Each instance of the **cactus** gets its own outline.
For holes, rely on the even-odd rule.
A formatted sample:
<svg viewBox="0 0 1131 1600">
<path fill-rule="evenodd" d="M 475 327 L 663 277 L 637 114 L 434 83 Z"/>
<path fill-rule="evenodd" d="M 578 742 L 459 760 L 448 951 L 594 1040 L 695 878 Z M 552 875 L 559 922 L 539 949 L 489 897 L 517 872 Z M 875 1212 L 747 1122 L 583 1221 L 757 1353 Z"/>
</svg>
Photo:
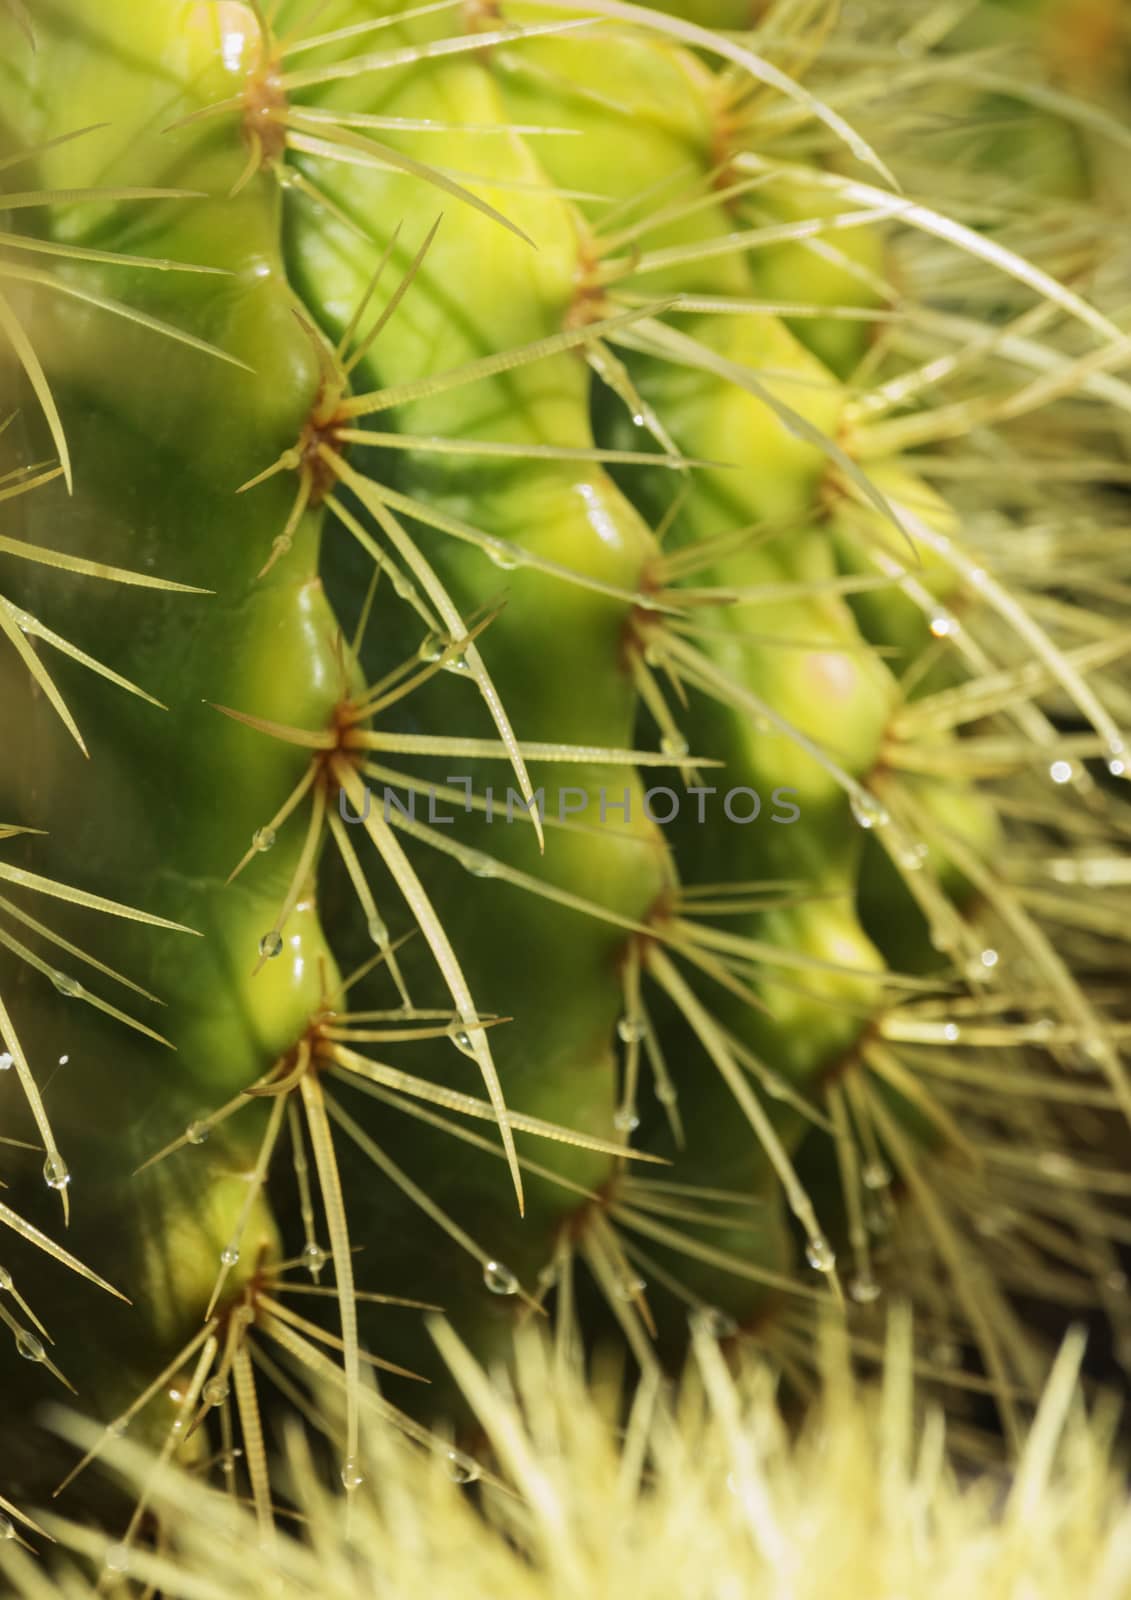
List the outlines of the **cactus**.
<svg viewBox="0 0 1131 1600">
<path fill-rule="evenodd" d="M 549 1312 L 561 1354 L 614 1337 L 649 1378 L 681 1359 L 691 1317 L 725 1343 L 758 1342 L 805 1391 L 819 1314 L 837 1304 L 866 1353 L 891 1287 L 915 1302 L 927 1368 L 990 1398 L 1015 1441 L 1046 1362 L 1015 1298 L 1103 1307 L 1122 1333 L 1118 1157 L 1095 1154 L 1131 1106 L 1120 1047 L 1126 685 L 1116 533 L 1124 336 L 1111 300 L 1026 248 L 1040 210 L 947 203 L 949 176 L 926 151 L 904 196 L 874 105 L 856 122 L 821 75 L 873 46 L 823 34 L 822 7 L 783 0 L 741 35 L 727 9 L 533 0 L 499 6 L 41 0 L 0 14 L 0 319 L 2 535 L 0 1021 L 12 1261 L 0 1314 L 35 1371 L 0 1419 L 7 1526 L 59 1479 L 84 1504 L 73 1451 L 36 1418 L 61 1377 L 108 1435 L 130 1425 L 161 1452 L 235 1485 L 237 1437 L 262 1537 L 274 1509 L 269 1417 L 295 1407 L 324 1436 L 347 1491 L 362 1485 L 362 1367 L 382 1369 L 383 1407 L 411 1437 L 474 1423 L 419 1319 L 440 1306 L 479 1363 L 505 1359 L 516 1323 Z M 928 42 L 914 67 L 943 96 L 955 65 Z M 143 1537 L 144 1490 L 124 1539 Z"/>
<path fill-rule="evenodd" d="M 630 1432 L 619 1431 L 609 1414 L 616 1381 L 607 1373 L 591 1384 L 556 1362 L 528 1327 L 519 1342 L 516 1394 L 501 1394 L 447 1327 L 436 1330 L 504 1464 L 487 1475 L 462 1451 L 412 1452 L 367 1408 L 364 1437 L 376 1472 L 348 1502 L 319 1483 L 297 1437 L 289 1441 L 288 1463 L 307 1538 L 275 1538 L 247 1561 L 259 1535 L 251 1508 L 210 1491 L 183 1471 L 159 1469 L 137 1444 L 116 1440 L 110 1457 L 138 1490 L 148 1481 L 168 1534 L 161 1550 L 111 1546 L 90 1528 L 53 1516 L 51 1524 L 68 1551 L 65 1593 L 78 1599 L 149 1583 L 168 1596 L 321 1595 L 346 1600 L 371 1592 L 375 1581 L 400 1600 L 450 1591 L 537 1600 L 572 1592 L 619 1593 L 630 1583 L 642 1595 L 715 1596 L 722 1584 L 759 1600 L 785 1589 L 808 1600 L 843 1591 L 853 1600 L 895 1588 L 911 1600 L 943 1600 L 960 1589 L 982 1594 L 1023 1584 L 1035 1600 L 1071 1593 L 1120 1594 L 1131 1559 L 1124 1478 L 1113 1460 L 1107 1418 L 1072 1407 L 1081 1341 L 1066 1345 L 1051 1377 L 1010 1493 L 986 1467 L 947 1471 L 942 1413 L 923 1413 L 913 1380 L 909 1328 L 893 1324 L 882 1392 L 853 1383 L 843 1344 L 825 1341 L 820 1394 L 799 1432 L 775 1395 L 771 1372 L 747 1356 L 732 1374 L 706 1328 L 694 1330 L 694 1356 L 677 1399 L 645 1389 L 638 1393 Z M 21 1598 L 44 1594 L 41 1568 L 31 1555 L 9 1545 L 0 1558 Z M 106 1553 L 111 1565 L 98 1588 L 88 1569 Z"/>
</svg>

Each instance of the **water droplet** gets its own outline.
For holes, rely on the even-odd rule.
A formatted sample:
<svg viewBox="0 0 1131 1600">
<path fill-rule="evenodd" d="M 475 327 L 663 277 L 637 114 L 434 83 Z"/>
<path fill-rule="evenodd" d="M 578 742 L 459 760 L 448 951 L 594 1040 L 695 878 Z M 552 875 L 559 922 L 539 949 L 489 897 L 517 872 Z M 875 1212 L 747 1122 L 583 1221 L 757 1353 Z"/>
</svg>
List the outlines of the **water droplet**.
<svg viewBox="0 0 1131 1600">
<path fill-rule="evenodd" d="M 1016 1220 L 1016 1213 L 1005 1207 L 996 1207 L 975 1217 L 974 1225 L 976 1230 L 982 1237 L 992 1240 L 1000 1237 L 1010 1231 Z"/>
<path fill-rule="evenodd" d="M 492 1259 L 484 1263 L 482 1275 L 484 1285 L 493 1294 L 504 1296 L 516 1295 L 519 1286 L 517 1278 L 506 1266 Z"/>
<path fill-rule="evenodd" d="M 632 423 L 638 427 L 643 427 L 645 424 L 645 418 L 643 414 L 638 412 L 634 412 L 631 417 Z"/>
<path fill-rule="evenodd" d="M 513 570 L 519 565 L 518 554 L 513 547 L 501 540 L 492 539 L 486 543 L 484 547 L 489 558 L 496 567 L 505 571 Z"/>
<path fill-rule="evenodd" d="M 952 613 L 940 608 L 931 615 L 929 623 L 930 632 L 936 639 L 953 638 L 957 636 L 961 630 L 961 626 L 958 620 Z"/>
<path fill-rule="evenodd" d="M 771 1071 L 766 1071 L 762 1076 L 761 1083 L 766 1094 L 771 1098 L 778 1100 L 783 1100 L 787 1098 L 789 1093 L 789 1087 L 785 1080 L 778 1073 Z"/>
<path fill-rule="evenodd" d="M 678 759 L 687 755 L 689 750 L 688 741 L 681 735 L 664 735 L 660 741 L 660 748 L 662 753 L 674 759 Z"/>
<path fill-rule="evenodd" d="M 238 274 L 241 282 L 252 284 L 259 280 L 269 278 L 272 273 L 272 263 L 262 256 L 256 255 L 246 261 Z M 230 62 L 226 59 L 226 63 L 233 71 L 238 67 L 239 59 L 238 52 L 243 43 L 243 35 L 238 33 L 228 35 L 225 41 L 225 54 L 227 58 L 227 40 L 236 40 L 237 47 L 236 58 Z M 150 560 L 146 564 L 153 564 Z"/>
<path fill-rule="evenodd" d="M 1107 1054 L 1107 1047 L 1102 1037 L 1094 1036 L 1084 1038 L 1079 1041 L 1077 1048 L 1085 1070 L 1098 1065 L 1102 1065 Z"/>
<path fill-rule="evenodd" d="M 421 642 L 417 651 L 418 658 L 424 663 L 432 663 L 440 659 L 447 647 L 449 641 L 435 634 L 429 633 Z"/>
<path fill-rule="evenodd" d="M 925 842 L 907 839 L 898 841 L 893 852 L 898 865 L 905 871 L 914 872 L 922 870 L 929 856 L 929 848 Z"/>
<path fill-rule="evenodd" d="M 851 1298 L 856 1303 L 865 1305 L 874 1303 L 880 1296 L 882 1292 L 881 1285 L 872 1274 L 868 1272 L 858 1274 L 851 1279 L 848 1285 L 848 1291 Z"/>
<path fill-rule="evenodd" d="M 272 930 L 260 938 L 258 948 L 261 956 L 268 958 L 274 958 L 280 955 L 283 949 L 283 940 L 281 935 L 277 930 Z"/>
<path fill-rule="evenodd" d="M 1122 777 L 1127 773 L 1126 747 L 1121 739 L 1112 739 L 1107 746 L 1107 767 L 1110 774 L 1115 777 Z"/>
<path fill-rule="evenodd" d="M 614 1114 L 613 1121 L 614 1126 L 618 1131 L 630 1133 L 636 1130 L 640 1124 L 640 1118 L 632 1108 L 621 1108 Z"/>
<path fill-rule="evenodd" d="M 625 1043 L 640 1042 L 645 1037 L 646 1027 L 642 1020 L 623 1015 L 617 1023 L 617 1034 L 621 1041 Z"/>
<path fill-rule="evenodd" d="M 206 1381 L 202 1388 L 201 1396 L 205 1406 L 214 1407 L 221 1405 L 229 1397 L 230 1389 L 228 1381 L 220 1376 L 215 1376 Z"/>
<path fill-rule="evenodd" d="M 948 1042 L 957 1042 L 960 1038 L 960 1029 L 958 1024 L 952 1022 L 944 1025 L 942 1029 L 942 1037 Z"/>
<path fill-rule="evenodd" d="M 974 984 L 984 984 L 990 980 L 990 974 L 1001 959 L 997 951 L 988 948 L 971 957 L 966 965 L 966 977 Z"/>
<path fill-rule="evenodd" d="M 483 879 L 494 878 L 498 873 L 498 863 L 484 853 L 476 851 L 469 851 L 463 856 L 462 861 L 464 868 L 473 876 Z"/>
<path fill-rule="evenodd" d="M 67 1188 L 71 1181 L 71 1175 L 64 1159 L 57 1151 L 46 1156 L 43 1168 L 44 1179 L 47 1185 L 54 1190 L 61 1191 Z"/>
<path fill-rule="evenodd" d="M 220 1259 L 222 1264 L 229 1267 L 236 1265 L 239 1261 L 240 1257 L 239 1249 L 233 1245 L 226 1245 L 221 1252 Z"/>
<path fill-rule="evenodd" d="M 14 1524 L 10 1518 L 4 1514 L 0 1512 L 0 1541 L 14 1540 L 16 1531 Z"/>
<path fill-rule="evenodd" d="M 476 1481 L 481 1475 L 481 1468 L 474 1459 L 455 1449 L 449 1449 L 445 1456 L 445 1469 L 450 1479 L 457 1484 L 466 1484 Z"/>
<path fill-rule="evenodd" d="M 857 824 L 865 830 L 869 830 L 886 826 L 890 820 L 889 814 L 879 801 L 862 788 L 854 788 L 850 795 L 850 809 Z"/>
<path fill-rule="evenodd" d="M 669 1081 L 662 1081 L 655 1086 L 655 1097 L 660 1104 L 667 1107 L 673 1107 L 678 1102 L 678 1092 L 674 1084 Z"/>
<path fill-rule="evenodd" d="M 474 1059 L 475 1052 L 471 1036 L 467 1029 L 461 1026 L 454 1026 L 448 1030 L 453 1043 L 460 1052 Z"/>
<path fill-rule="evenodd" d="M 327 1253 L 317 1242 L 310 1242 L 305 1245 L 301 1253 L 301 1260 L 314 1277 L 326 1264 L 329 1258 Z"/>
<path fill-rule="evenodd" d="M 1063 1154 L 1053 1151 L 1045 1151 L 1038 1156 L 1036 1165 L 1041 1174 L 1055 1180 L 1070 1180 L 1073 1174 L 1072 1164 Z"/>
<path fill-rule="evenodd" d="M 708 1305 L 703 1305 L 689 1310 L 688 1321 L 693 1329 L 698 1328 L 714 1339 L 721 1340 L 734 1337 L 739 1331 L 738 1324 L 732 1316 L 716 1307 Z"/>
<path fill-rule="evenodd" d="M 1104 1277 L 1104 1287 L 1111 1294 L 1122 1295 L 1126 1293 L 1128 1288 L 1128 1278 L 1126 1273 L 1119 1269 L 1113 1269 Z"/>
<path fill-rule="evenodd" d="M 260 852 L 266 852 L 274 846 L 277 836 L 275 830 L 269 827 L 261 827 L 254 832 L 252 841 L 255 849 Z"/>
<path fill-rule="evenodd" d="M 389 944 L 389 932 L 386 924 L 380 916 L 375 915 L 367 921 L 367 933 L 372 942 L 380 948 L 385 949 Z"/>
<path fill-rule="evenodd" d="M 7 1269 L 0 1267 L 0 1292 L 10 1291 L 13 1286 L 13 1279 Z"/>
<path fill-rule="evenodd" d="M 7 1071 L 12 1067 L 14 1059 L 11 1053 L 7 1052 L 0 1052 L 0 1071 Z"/>
<path fill-rule="evenodd" d="M 407 601 L 411 600 L 415 594 L 415 589 L 411 582 L 400 573 L 395 571 L 393 575 L 393 586 L 395 594 L 399 599 Z"/>
<path fill-rule="evenodd" d="M 1071 782 L 1076 774 L 1072 763 L 1066 760 L 1057 760 L 1052 763 L 1049 769 L 1049 776 L 1056 785 L 1065 785 Z"/>
<path fill-rule="evenodd" d="M 836 1256 L 824 1234 L 817 1233 L 810 1236 L 806 1242 L 805 1252 L 808 1263 L 816 1271 L 823 1273 L 832 1273 L 836 1263 Z"/>
<path fill-rule="evenodd" d="M 453 674 L 466 675 L 470 673 L 470 664 L 465 654 L 461 653 L 450 658 L 443 664 L 443 670 Z"/>
<path fill-rule="evenodd" d="M 59 994 L 65 997 L 74 998 L 81 996 L 83 992 L 82 985 L 75 979 L 62 971 L 56 970 L 51 975 L 52 983 Z"/>
<path fill-rule="evenodd" d="M 43 1362 L 46 1358 L 46 1353 L 43 1345 L 39 1338 L 26 1329 L 20 1328 L 15 1334 L 15 1343 L 18 1354 L 25 1359 L 37 1363 Z"/>
<path fill-rule="evenodd" d="M 892 1181 L 892 1174 L 890 1170 L 882 1161 L 872 1160 L 865 1164 L 862 1171 L 862 1179 L 866 1188 L 873 1191 L 878 1191 L 889 1187 Z"/>
<path fill-rule="evenodd" d="M 636 1275 L 632 1275 L 618 1279 L 616 1285 L 616 1292 L 619 1298 L 626 1301 L 634 1300 L 646 1291 L 647 1285 L 644 1279 Z"/>
<path fill-rule="evenodd" d="M 211 1130 L 207 1122 L 201 1119 L 195 1119 L 187 1125 L 185 1132 L 185 1139 L 188 1144 L 198 1146 L 204 1143 L 208 1138 Z"/>
<path fill-rule="evenodd" d="M 112 1572 L 125 1573 L 129 1571 L 132 1560 L 131 1549 L 125 1543 L 115 1543 L 107 1547 L 103 1563 L 105 1569 Z"/>
</svg>

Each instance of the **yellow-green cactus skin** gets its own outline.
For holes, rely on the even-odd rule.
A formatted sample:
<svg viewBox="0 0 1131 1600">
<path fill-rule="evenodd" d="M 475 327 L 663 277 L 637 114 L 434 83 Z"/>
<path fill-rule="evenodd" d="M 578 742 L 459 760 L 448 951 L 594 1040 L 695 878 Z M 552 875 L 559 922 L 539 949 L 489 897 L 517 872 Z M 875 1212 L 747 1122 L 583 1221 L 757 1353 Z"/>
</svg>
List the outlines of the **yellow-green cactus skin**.
<svg viewBox="0 0 1131 1600">
<path fill-rule="evenodd" d="M 903 1293 L 1013 1434 L 1044 1358 L 1010 1298 L 1022 1291 L 1120 1316 L 1118 1225 L 1079 1175 L 1109 1124 L 1128 1111 L 1121 998 L 1126 611 L 1097 587 L 1116 544 L 1124 334 L 1109 280 L 1080 283 L 1024 242 L 1041 225 L 1041 186 L 947 210 L 958 174 L 883 128 L 886 27 L 830 30 L 827 6 L 512 2 L 408 6 L 388 0 L 41 0 L 0 9 L 0 667 L 0 1119 L 3 1196 L 0 1526 L 30 1534 L 29 1511 L 77 1462 L 39 1417 L 63 1378 L 104 1428 L 131 1429 L 272 1513 L 271 1418 L 302 1414 L 350 1491 L 363 1480 L 361 1408 L 385 1406 L 413 1438 L 469 1424 L 420 1316 L 438 1307 L 480 1361 L 504 1360 L 516 1321 L 548 1317 L 560 1351 L 619 1343 L 646 1375 L 680 1360 L 688 1325 L 766 1348 L 803 1392 L 819 1313 L 836 1306 L 866 1346 L 889 1291 Z M 984 39 L 922 25 L 903 40 L 889 93 L 945 96 L 962 49 L 980 72 Z M 1066 146 L 1048 191 L 1084 210 L 1095 191 Z M 142 1497 L 125 1540 L 150 1538 Z"/>
</svg>

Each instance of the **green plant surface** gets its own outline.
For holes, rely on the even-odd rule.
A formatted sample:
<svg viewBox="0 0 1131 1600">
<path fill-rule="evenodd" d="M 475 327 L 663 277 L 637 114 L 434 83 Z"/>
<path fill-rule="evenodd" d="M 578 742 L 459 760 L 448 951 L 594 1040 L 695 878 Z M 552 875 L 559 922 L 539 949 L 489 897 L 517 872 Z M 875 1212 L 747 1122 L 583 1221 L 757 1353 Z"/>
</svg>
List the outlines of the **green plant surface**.
<svg viewBox="0 0 1131 1600">
<path fill-rule="evenodd" d="M 1101 1309 L 1122 1332 L 1118 1156 L 1103 1154 L 1131 1103 L 1124 1067 L 1126 624 L 1114 440 L 1124 411 L 1122 303 L 1028 246 L 1053 200 L 1032 184 L 1004 205 L 916 144 L 906 194 L 892 185 L 901 152 L 874 105 L 886 45 L 827 29 L 826 7 L 786 2 L 737 18 L 550 0 L 495 7 L 37 1 L 29 24 L 0 12 L 0 418 L 0 628 L 0 878 L 4 1154 L 21 1298 L 0 1311 L 34 1374 L 0 1415 L 5 1516 L 37 1503 L 75 1459 L 35 1418 L 63 1372 L 89 1415 L 250 1494 L 263 1538 L 272 1520 L 275 1415 L 299 1413 L 325 1440 L 347 1491 L 362 1484 L 362 1367 L 383 1368 L 384 1409 L 418 1442 L 478 1410 L 423 1334 L 419 1312 L 441 1306 L 478 1362 L 508 1361 L 515 1323 L 549 1316 L 561 1354 L 613 1337 L 649 1384 L 683 1356 L 689 1311 L 728 1342 L 758 1342 L 804 1393 L 819 1314 L 834 1306 L 868 1349 L 889 1288 L 917 1303 L 926 1366 L 990 1398 L 1008 1438 L 1019 1440 L 1047 1358 L 1016 1297 Z M 955 63 L 929 30 L 888 91 L 945 99 Z M 1020 468 L 1066 469 L 1094 452 L 1093 483 L 1062 470 L 1044 499 Z M 147 1537 L 142 1495 L 124 1543 Z M 846 59 L 861 75 L 822 92 Z"/>
</svg>

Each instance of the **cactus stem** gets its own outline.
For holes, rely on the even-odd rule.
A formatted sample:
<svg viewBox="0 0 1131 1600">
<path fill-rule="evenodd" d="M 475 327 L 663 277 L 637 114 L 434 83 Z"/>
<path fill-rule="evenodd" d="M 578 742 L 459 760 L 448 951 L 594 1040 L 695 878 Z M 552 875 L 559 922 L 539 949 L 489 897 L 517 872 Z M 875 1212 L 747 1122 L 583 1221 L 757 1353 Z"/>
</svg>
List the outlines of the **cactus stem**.
<svg viewBox="0 0 1131 1600">
<path fill-rule="evenodd" d="M 0 1043 L 5 1065 L 13 1066 L 45 1151 L 44 1173 L 48 1183 L 60 1195 L 65 1226 L 69 1221 L 69 1172 L 57 1145 L 36 1081 L 8 1010 L 0 996 Z M 45 878 L 0 861 L 0 882 L 138 923 L 179 932 L 194 931 L 167 920 Z M 95 995 L 69 975 L 58 970 L 7 931 L 0 920 L 0 945 L 48 978 L 64 996 L 82 1001 L 166 1046 L 169 1042 L 144 1024 Z M 0 898 L 0 913 L 30 928 L 45 940 L 151 1001 L 156 998 L 51 930 L 5 898 Z M 125 1298 L 6 1207 L 2 1218 L 29 1239 L 118 1297 Z M 0 838 L 37 830 L 0 827 Z"/>
<path fill-rule="evenodd" d="M 752 1092 L 718 1025 L 670 960 L 654 946 L 646 955 L 647 970 L 678 1008 L 719 1072 L 780 1179 L 787 1203 L 806 1232 L 808 1258 L 814 1269 L 828 1275 L 830 1286 L 838 1301 L 842 1298 L 835 1260 L 808 1193 L 762 1105 Z"/>
<path fill-rule="evenodd" d="M 465 1115 L 488 1121 L 496 1120 L 491 1103 L 437 1084 L 372 1059 L 350 1048 L 329 1029 L 323 1029 L 314 1053 L 321 1065 L 338 1069 L 333 1076 L 364 1090 L 370 1084 Z M 542 1137 L 552 1142 L 605 1154 L 626 1155 L 629 1159 L 666 1166 L 663 1158 L 637 1150 L 625 1151 L 620 1141 L 582 1133 L 508 1108 L 505 1119 L 515 1131 Z M 440 1033 L 452 1038 L 454 1029 L 450 1025 Z M 507 1019 L 487 1019 L 486 1027 Z M 412 1038 L 409 1034 L 398 1034 L 397 1038 Z"/>
<path fill-rule="evenodd" d="M 398 1093 L 384 1089 L 360 1075 L 344 1076 L 331 1068 L 331 1074 L 387 1107 L 400 1111 L 497 1160 L 505 1161 L 505 1153 L 500 1147 L 465 1127 L 426 1109 L 414 1098 L 404 1098 Z M 523 1155 L 520 1160 L 523 1170 L 537 1176 L 585 1201 L 596 1203 L 602 1199 L 600 1194 Z M 555 1135 L 566 1143 L 581 1142 L 585 1136 L 577 1136 L 566 1129 Z M 662 1159 L 627 1151 L 629 1158 L 651 1160 L 661 1165 L 665 1164 Z M 606 1152 L 620 1155 L 625 1153 L 618 1147 L 607 1145 Z M 484 1112 L 475 1112 L 486 1120 L 494 1121 L 488 1107 Z M 457 1105 L 456 1110 L 463 1111 L 465 1107 Z M 532 1127 L 531 1132 L 541 1131 Z"/>
<path fill-rule="evenodd" d="M 506 748 L 524 800 L 529 808 L 534 805 L 534 789 L 509 718 L 477 646 L 468 636 L 465 624 L 447 589 L 402 524 L 389 507 L 378 488 L 323 448 L 321 453 L 331 459 L 335 472 L 365 505 L 437 611 L 452 641 L 465 641 L 463 658 Z M 540 851 L 544 851 L 544 838 L 540 818 L 535 816 L 535 831 Z"/>
<path fill-rule="evenodd" d="M 515 1295 L 533 1310 L 538 1310 L 537 1303 L 516 1278 L 470 1235 L 449 1213 L 427 1194 L 335 1101 L 327 1099 L 327 1109 L 330 1116 L 370 1161 L 463 1250 L 479 1263 L 483 1270 L 485 1284 L 493 1292 L 508 1296 Z"/>
<path fill-rule="evenodd" d="M 45 372 L 28 335 L 6 296 L 0 291 L 0 335 L 9 344 L 23 370 L 47 422 L 69 493 L 73 490 L 72 464 L 65 431 Z M 41 287 L 79 299 L 243 368 L 245 364 L 206 343 L 131 308 L 92 293 L 34 268 L 22 267 L 0 253 L 0 279 Z M 50 241 L 0 230 L 0 249 L 30 251 L 62 259 L 93 261 L 139 268 L 217 275 L 222 269 L 196 264 L 96 251 L 72 243 Z M 37 191 L 20 194 L 0 192 L 5 208 L 62 205 L 100 198 L 147 201 L 157 198 L 188 198 L 194 192 L 168 189 L 98 189 L 82 191 Z M 0 172 L 26 160 L 37 159 L 46 151 L 102 128 L 105 124 L 93 124 L 54 138 L 0 162 Z"/>
<path fill-rule="evenodd" d="M 746 686 L 737 682 L 715 664 L 708 656 L 680 637 L 668 626 L 653 634 L 652 649 L 660 647 L 686 685 L 700 689 L 721 704 L 729 705 L 754 717 L 757 725 L 776 728 L 821 766 L 854 803 L 859 815 L 871 816 L 877 813 L 876 798 L 851 776 L 820 746 Z"/>
<path fill-rule="evenodd" d="M 366 817 L 367 806 L 359 775 L 349 764 L 337 756 L 331 760 L 331 770 L 358 816 L 363 816 L 364 827 L 414 915 L 440 969 L 469 1038 L 472 1056 L 477 1061 L 500 1127 L 520 1211 L 524 1209 L 523 1188 L 506 1107 L 492 1055 L 461 966 L 432 903 L 391 827 L 372 809 Z"/>
<path fill-rule="evenodd" d="M 801 1300 L 828 1303 L 829 1295 L 827 1288 L 817 1289 L 786 1275 L 761 1266 L 748 1254 L 739 1254 L 705 1243 L 695 1236 L 670 1227 L 633 1205 L 614 1199 L 609 1206 L 609 1217 L 627 1231 L 642 1235 L 687 1258 L 716 1268 L 731 1276 L 785 1293 Z"/>
<path fill-rule="evenodd" d="M 345 357 L 343 371 L 347 377 L 367 357 L 382 331 L 394 314 L 421 268 L 434 241 L 442 219 L 442 213 L 434 221 L 386 305 L 364 336 L 358 339 L 355 348 Z M 359 320 L 366 304 L 378 285 L 386 263 L 399 235 L 399 226 L 392 234 L 358 309 L 357 315 Z M 348 325 L 340 349 L 345 345 L 351 331 Z"/>
<path fill-rule="evenodd" d="M 846 200 L 883 211 L 902 224 L 931 234 L 1025 285 L 1107 341 L 1123 347 L 1127 336 L 1109 319 L 1047 273 L 997 241 L 931 209 L 863 183 L 814 168 L 772 162 L 748 152 L 735 157 L 735 164 L 746 172 L 771 172 L 825 189 Z"/>
</svg>

